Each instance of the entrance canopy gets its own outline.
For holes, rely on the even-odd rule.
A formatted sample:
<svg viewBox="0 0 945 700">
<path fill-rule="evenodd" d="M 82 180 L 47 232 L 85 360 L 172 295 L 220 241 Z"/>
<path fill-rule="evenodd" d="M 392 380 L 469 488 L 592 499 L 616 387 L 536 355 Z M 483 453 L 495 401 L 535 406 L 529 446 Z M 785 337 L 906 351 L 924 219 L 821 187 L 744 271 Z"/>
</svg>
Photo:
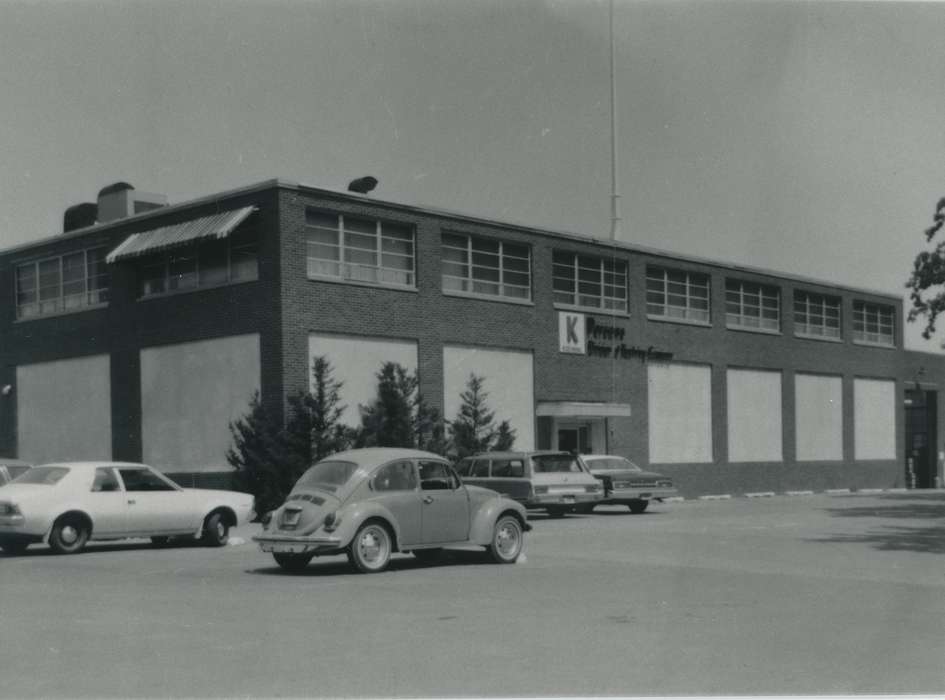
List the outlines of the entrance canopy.
<svg viewBox="0 0 945 700">
<path fill-rule="evenodd" d="M 631 416 L 631 408 L 629 404 L 600 402 L 538 402 L 536 409 L 536 416 L 566 417 L 571 418 L 579 417 L 594 418 Z"/>
<path fill-rule="evenodd" d="M 204 238 L 225 238 L 256 209 L 251 206 L 190 220 L 179 224 L 166 226 L 130 235 L 105 258 L 109 264 L 117 261 L 187 244 L 193 241 Z"/>
</svg>

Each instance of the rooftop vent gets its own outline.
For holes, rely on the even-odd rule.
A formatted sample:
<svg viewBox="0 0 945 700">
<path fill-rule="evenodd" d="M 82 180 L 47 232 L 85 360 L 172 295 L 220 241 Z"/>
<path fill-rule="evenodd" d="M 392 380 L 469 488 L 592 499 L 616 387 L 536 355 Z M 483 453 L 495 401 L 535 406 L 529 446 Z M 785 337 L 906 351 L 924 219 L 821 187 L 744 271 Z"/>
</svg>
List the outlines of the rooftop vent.
<svg viewBox="0 0 945 700">
<path fill-rule="evenodd" d="M 378 185 L 378 180 L 372 176 L 365 176 L 351 181 L 348 185 L 348 190 L 354 192 L 362 194 L 366 194 L 373 190 Z"/>
<path fill-rule="evenodd" d="M 99 224 L 124 218 L 147 211 L 165 206 L 168 204 L 166 195 L 142 192 L 135 190 L 133 186 L 125 182 L 116 182 L 101 189 L 98 194 L 97 216 Z"/>
<path fill-rule="evenodd" d="M 68 232 L 74 230 L 83 228 L 94 225 L 97 220 L 97 214 L 98 208 L 96 203 L 92 202 L 85 202 L 68 207 L 65 211 L 63 217 L 63 232 Z"/>
</svg>

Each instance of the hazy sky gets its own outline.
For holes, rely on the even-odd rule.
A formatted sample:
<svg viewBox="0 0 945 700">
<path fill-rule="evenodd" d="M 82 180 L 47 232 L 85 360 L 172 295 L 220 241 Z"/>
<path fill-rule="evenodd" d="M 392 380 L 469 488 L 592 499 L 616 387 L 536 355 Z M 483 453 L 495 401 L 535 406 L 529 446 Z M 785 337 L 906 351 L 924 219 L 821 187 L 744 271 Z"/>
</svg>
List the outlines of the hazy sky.
<svg viewBox="0 0 945 700">
<path fill-rule="evenodd" d="M 351 178 L 370 173 L 380 179 L 375 196 L 606 238 L 610 224 L 608 3 L 598 0 L 464 0 L 145 2 L 0 2 L 0 247 L 57 234 L 65 206 L 94 199 L 99 188 L 119 179 L 177 202 L 273 177 L 342 190 Z M 625 241 L 900 294 L 936 202 L 945 192 L 945 3 L 616 2 L 620 176 Z M 933 349 L 907 329 L 909 347 Z"/>
</svg>

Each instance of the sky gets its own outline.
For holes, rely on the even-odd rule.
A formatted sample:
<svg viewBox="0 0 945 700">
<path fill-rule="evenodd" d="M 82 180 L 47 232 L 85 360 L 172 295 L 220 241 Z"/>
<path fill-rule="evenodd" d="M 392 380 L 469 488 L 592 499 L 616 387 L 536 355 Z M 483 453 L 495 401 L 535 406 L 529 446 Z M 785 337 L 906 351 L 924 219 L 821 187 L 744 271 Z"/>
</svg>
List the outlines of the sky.
<svg viewBox="0 0 945 700">
<path fill-rule="evenodd" d="M 375 197 L 605 238 L 610 234 L 610 141 L 609 4 L 603 0 L 246 0 L 204 1 L 0 0 L 0 248 L 58 234 L 66 206 L 94 199 L 100 187 L 121 180 L 179 202 L 275 177 L 342 190 L 350 179 L 369 174 L 379 179 Z M 945 3 L 614 1 L 621 241 L 901 295 L 938 199 L 945 193 Z M 916 327 L 906 327 L 907 347 L 935 352 L 940 342 L 923 342 Z"/>
</svg>

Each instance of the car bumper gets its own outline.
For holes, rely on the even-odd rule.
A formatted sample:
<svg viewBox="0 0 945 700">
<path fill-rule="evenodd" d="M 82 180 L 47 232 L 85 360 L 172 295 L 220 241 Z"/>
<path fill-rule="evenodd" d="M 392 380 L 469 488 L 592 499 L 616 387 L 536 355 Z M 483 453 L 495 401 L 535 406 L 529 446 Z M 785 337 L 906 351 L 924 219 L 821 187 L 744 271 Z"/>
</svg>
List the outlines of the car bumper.
<svg viewBox="0 0 945 700">
<path fill-rule="evenodd" d="M 588 504 L 600 502 L 604 494 L 600 493 L 559 494 L 552 493 L 546 494 L 536 495 L 524 502 L 527 508 L 542 508 L 550 506 L 563 506 Z"/>
<path fill-rule="evenodd" d="M 341 541 L 338 537 L 322 536 L 315 537 L 309 536 L 295 536 L 271 534 L 256 535 L 252 539 L 259 544 L 261 550 L 265 552 L 286 553 L 306 553 L 328 551 L 333 551 L 341 549 Z"/>
<path fill-rule="evenodd" d="M 675 487 L 656 487 L 650 488 L 644 487 L 623 488 L 610 490 L 600 504 L 625 504 L 630 501 L 647 500 L 659 500 L 677 495 L 678 491 Z"/>
</svg>

